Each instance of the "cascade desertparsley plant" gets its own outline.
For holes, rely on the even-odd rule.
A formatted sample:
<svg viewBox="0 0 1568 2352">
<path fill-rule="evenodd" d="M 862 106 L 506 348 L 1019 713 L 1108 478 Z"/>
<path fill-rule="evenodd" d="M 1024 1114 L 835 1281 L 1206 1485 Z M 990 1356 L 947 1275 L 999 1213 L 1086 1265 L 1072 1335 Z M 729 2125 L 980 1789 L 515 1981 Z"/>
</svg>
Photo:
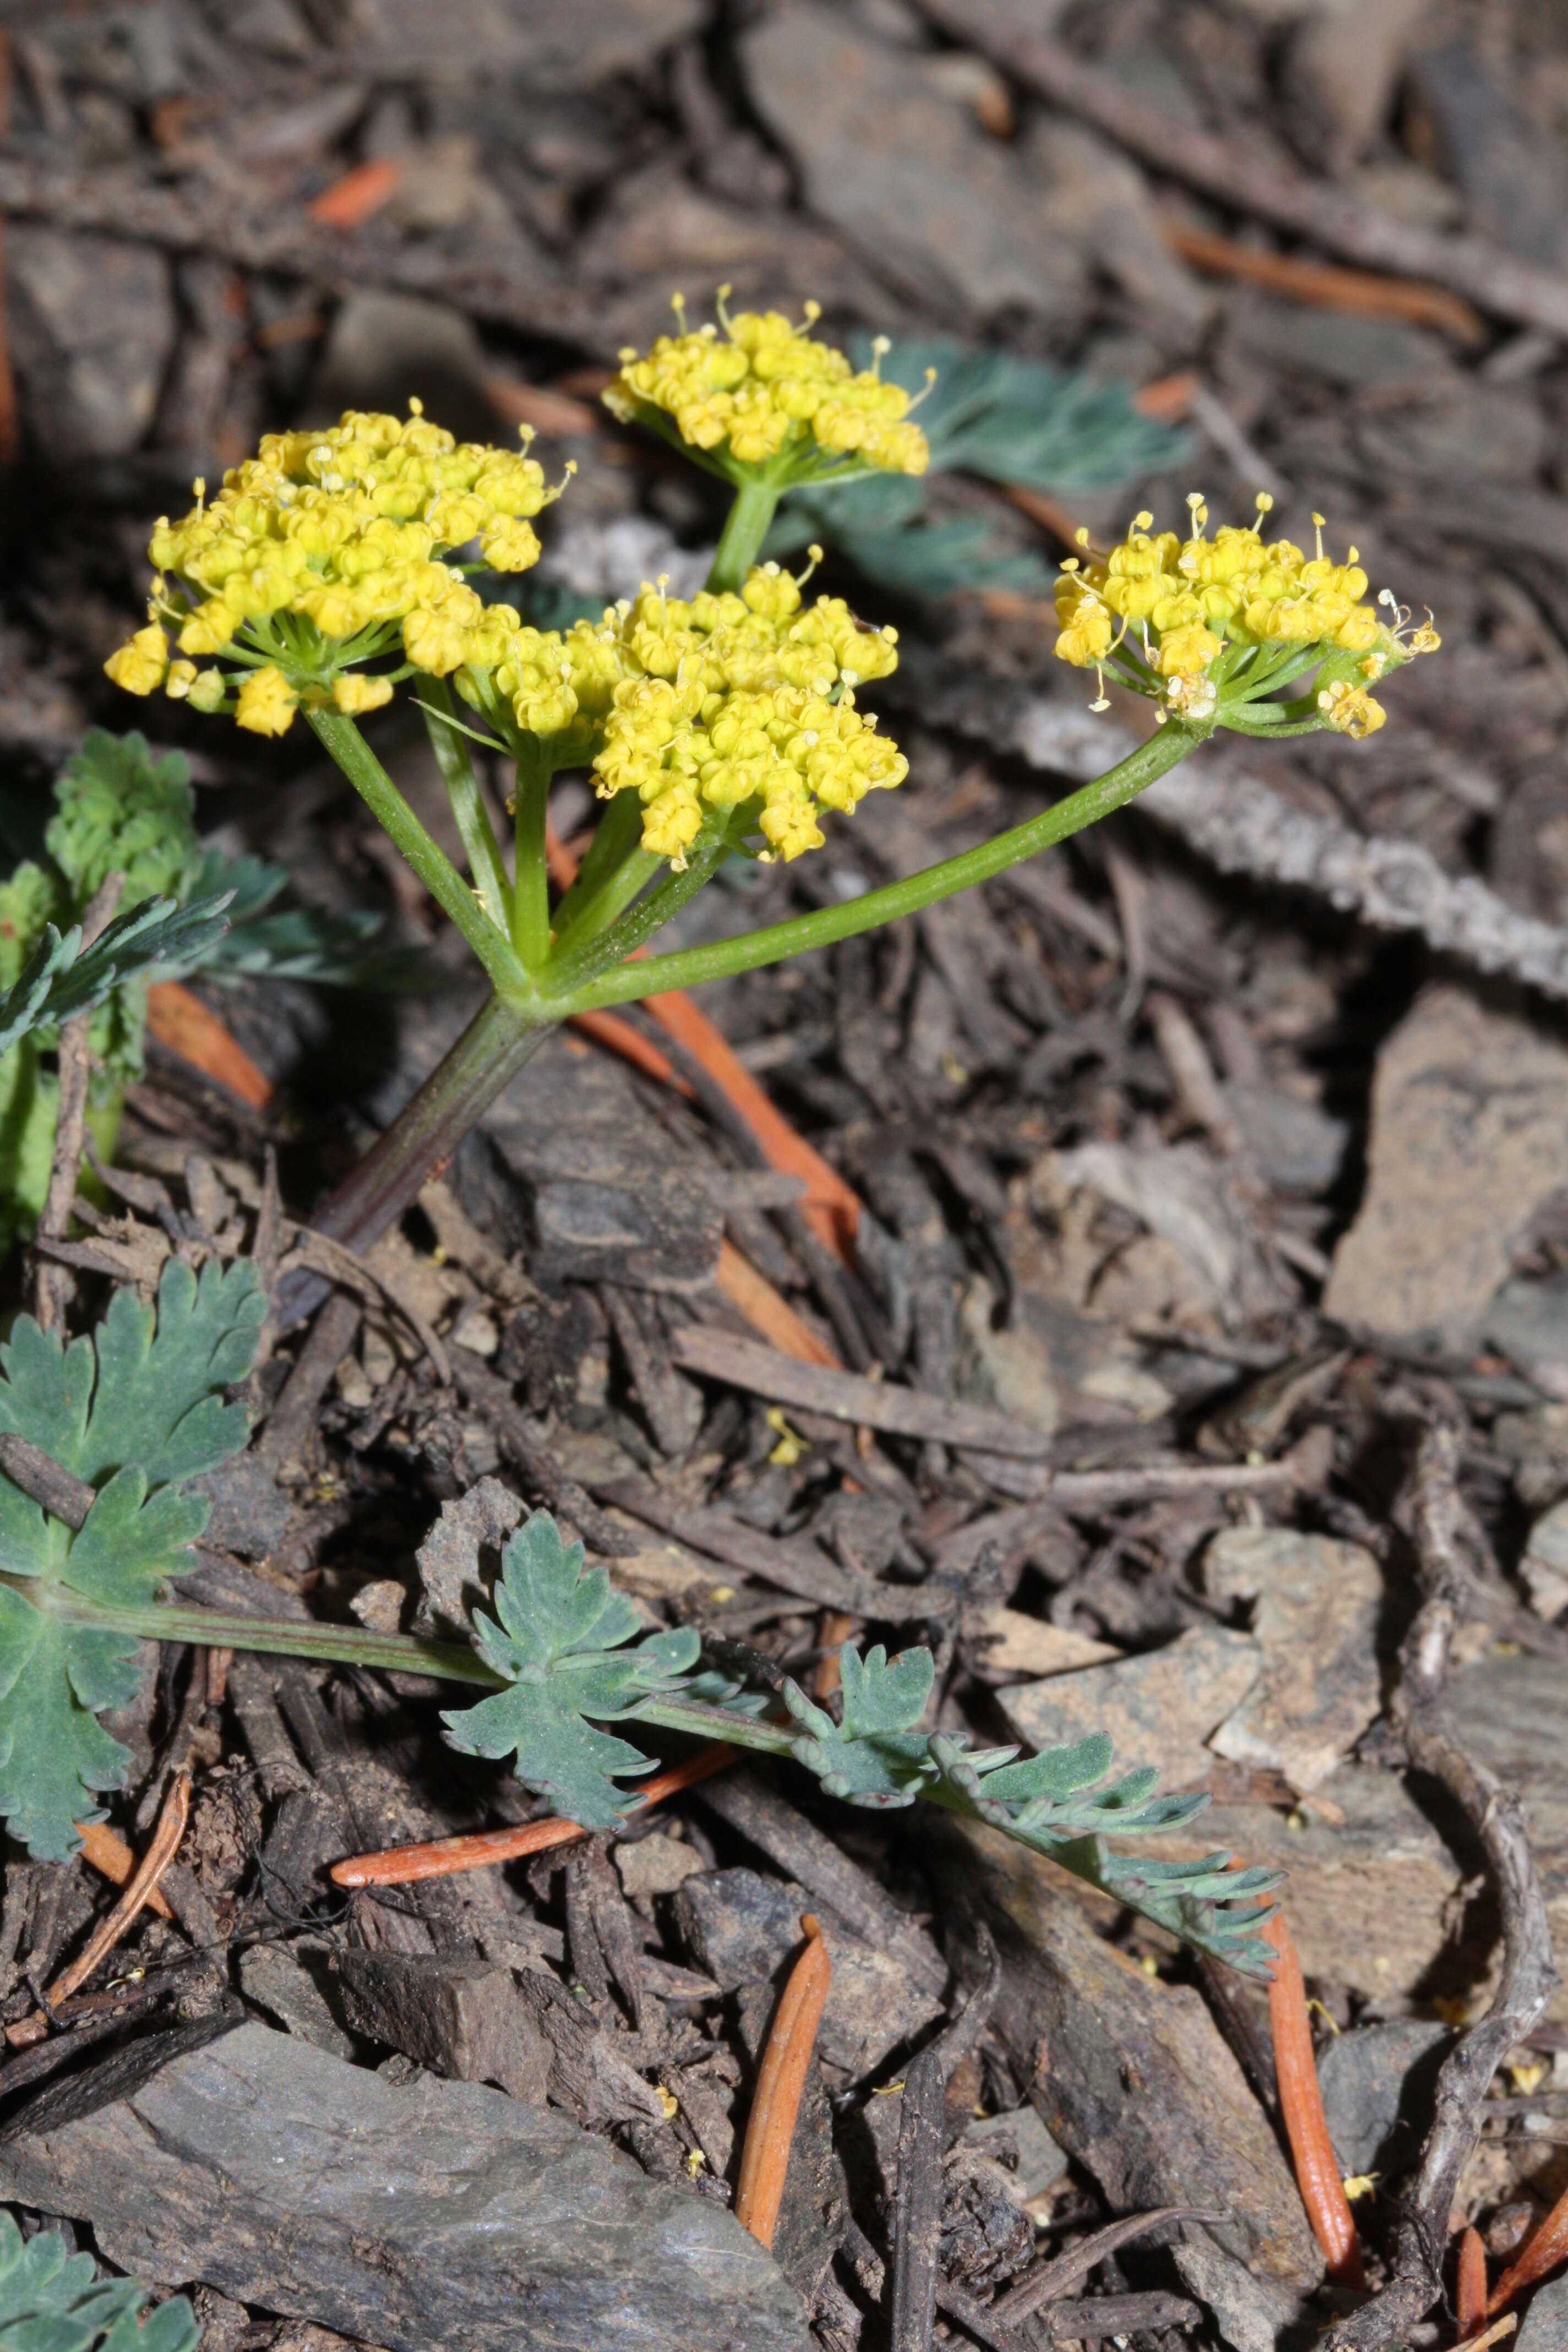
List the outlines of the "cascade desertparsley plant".
<svg viewBox="0 0 1568 2352">
<path fill-rule="evenodd" d="M 1141 513 L 1119 546 L 1069 560 L 1057 591 L 1058 656 L 1108 677 L 1155 700 L 1161 728 L 1124 761 L 1029 823 L 884 889 L 700 947 L 649 958 L 646 944 L 733 856 L 789 861 L 825 843 L 825 823 L 906 778 L 909 764 L 858 699 L 897 667 L 897 635 L 758 557 L 781 499 L 830 485 L 920 475 L 930 455 L 906 388 L 852 361 L 812 332 L 820 314 L 727 313 L 721 290 L 718 323 L 691 329 L 678 300 L 678 331 L 623 358 L 605 399 L 618 418 L 657 432 L 733 490 L 707 588 L 685 601 L 656 583 L 564 632 L 526 626 L 514 604 L 486 601 L 475 579 L 526 570 L 540 553 L 531 521 L 557 494 L 528 454 L 457 442 L 414 406 L 407 419 L 351 413 L 330 431 L 275 435 L 179 523 L 160 522 L 150 550 L 158 574 L 146 624 L 107 666 L 132 693 L 164 692 L 267 736 L 308 722 L 480 960 L 494 992 L 464 1036 L 321 1214 L 328 1232 L 363 1246 L 404 1209 L 551 1027 L 573 1014 L 758 967 L 890 920 L 994 876 L 1122 805 L 1222 726 L 1259 736 L 1329 729 L 1356 739 L 1384 723 L 1369 688 L 1438 639 L 1384 594 L 1381 618 L 1353 549 L 1344 564 L 1261 536 L 1262 521 L 1206 535 L 1207 510 L 1194 495 L 1185 540 Z M 422 709 L 451 803 L 468 872 L 448 860 L 397 790 L 357 724 L 405 685 Z M 587 769 L 605 811 L 574 886 L 552 898 L 546 857 L 546 803 L 553 774 Z M 466 746 L 475 738 L 515 765 L 508 858 Z"/>
</svg>

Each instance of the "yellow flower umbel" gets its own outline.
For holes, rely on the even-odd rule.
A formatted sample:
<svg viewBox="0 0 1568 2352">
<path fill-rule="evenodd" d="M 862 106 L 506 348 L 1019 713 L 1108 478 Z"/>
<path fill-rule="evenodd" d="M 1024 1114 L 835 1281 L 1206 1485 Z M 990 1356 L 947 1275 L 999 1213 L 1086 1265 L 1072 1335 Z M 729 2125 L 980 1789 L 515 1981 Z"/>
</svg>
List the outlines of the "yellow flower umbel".
<svg viewBox="0 0 1568 2352">
<path fill-rule="evenodd" d="M 1105 709 L 1105 672 L 1160 703 L 1160 718 L 1275 735 L 1327 728 L 1360 740 L 1384 725 L 1386 714 L 1366 688 L 1415 655 L 1436 649 L 1440 640 L 1429 624 L 1411 630 L 1409 615 L 1385 589 L 1376 601 L 1391 610 L 1387 622 L 1365 600 L 1369 582 L 1353 546 L 1342 565 L 1324 555 L 1320 515 L 1313 556 L 1286 540 L 1265 544 L 1260 528 L 1274 501 L 1265 493 L 1257 498 L 1258 519 L 1250 527 L 1223 526 L 1209 540 L 1205 503 L 1190 496 L 1191 534 L 1152 533 L 1152 516 L 1141 512 L 1125 539 L 1105 554 L 1068 559 L 1056 590 L 1058 657 L 1097 671 L 1102 687 L 1093 709 Z M 1311 670 L 1318 673 L 1312 690 L 1290 702 L 1272 698 Z"/>
<path fill-rule="evenodd" d="M 643 423 L 705 455 L 710 467 L 737 480 L 749 474 L 789 485 L 877 470 L 921 475 L 930 457 L 925 436 L 908 418 L 910 394 L 872 370 L 857 373 L 846 354 L 809 336 L 821 307 L 807 302 L 801 328 L 778 312 L 728 314 L 723 308 L 727 287 L 719 293 L 720 324 L 687 331 L 683 302 L 675 298 L 681 332 L 658 339 L 647 355 L 628 348 L 603 399 L 620 419 Z"/>
<path fill-rule="evenodd" d="M 210 503 L 198 481 L 196 507 L 179 522 L 159 521 L 148 551 L 161 576 L 143 627 L 105 664 L 110 677 L 133 694 L 164 690 L 203 710 L 230 709 L 242 728 L 268 735 L 285 732 L 300 704 L 358 715 L 390 699 L 395 682 L 416 670 L 441 677 L 457 667 L 484 605 L 449 554 L 475 541 L 483 567 L 518 572 L 536 562 L 540 551 L 530 520 L 555 495 L 526 453 L 458 442 L 411 403 L 408 418 L 349 412 L 331 429 L 265 436 L 256 457 L 230 471 Z M 393 653 L 404 656 L 394 669 L 366 676 L 362 667 Z M 205 657 L 228 662 L 229 671 L 195 667 Z"/>
<path fill-rule="evenodd" d="M 681 866 L 709 813 L 752 808 L 769 855 L 789 859 L 822 843 L 819 809 L 852 810 L 868 790 L 897 786 L 909 772 L 906 759 L 856 707 L 855 688 L 896 667 L 896 630 L 863 628 L 841 599 L 822 596 L 805 606 L 797 580 L 773 563 L 752 568 L 740 594 L 702 593 L 687 602 L 646 583 L 637 599 L 608 609 L 598 627 L 583 622 L 563 635 L 523 627 L 510 606 L 489 606 L 468 637 L 467 659 L 453 680 L 460 696 L 514 742 L 519 731 L 544 737 L 553 768 L 592 758 L 599 797 L 636 791 L 643 805 L 642 848 Z"/>
</svg>

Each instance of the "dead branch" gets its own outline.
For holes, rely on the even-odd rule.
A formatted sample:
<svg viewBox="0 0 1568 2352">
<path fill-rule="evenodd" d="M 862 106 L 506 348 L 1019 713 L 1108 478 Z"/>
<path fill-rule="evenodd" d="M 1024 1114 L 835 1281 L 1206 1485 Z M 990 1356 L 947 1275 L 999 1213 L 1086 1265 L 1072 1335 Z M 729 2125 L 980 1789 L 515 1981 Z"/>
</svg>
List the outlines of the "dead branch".
<svg viewBox="0 0 1568 2352">
<path fill-rule="evenodd" d="M 62 1024 L 59 1040 L 57 1125 L 49 1181 L 37 1228 L 37 1240 L 62 1242 L 69 1218 L 82 1159 L 91 1067 L 90 1013 L 83 1012 Z M 68 1268 L 58 1261 L 38 1254 L 33 1265 L 34 1313 L 41 1327 L 47 1331 L 60 1326 L 75 1286 Z M 110 873 L 82 914 L 80 931 L 82 950 L 90 947 L 113 918 L 124 887 L 124 873 Z"/>
<path fill-rule="evenodd" d="M 1468 1756 L 1458 1740 L 1444 1698 L 1453 1639 L 1464 1617 L 1472 1579 L 1460 1545 L 1465 1509 L 1458 1490 L 1460 1432 L 1448 1424 L 1430 1426 L 1420 1442 L 1410 1493 L 1412 1528 L 1424 1601 L 1400 1652 L 1399 1679 L 1389 1710 L 1413 1767 L 1439 1780 L 1475 1827 L 1499 1888 L 1504 1940 L 1502 1978 L 1489 2011 L 1455 2045 L 1438 2076 L 1436 2114 L 1394 2244 L 1386 2286 L 1333 2333 L 1328 2352 L 1376 2352 L 1424 2318 L 1439 2294 L 1449 2219 L 1459 2175 L 1479 2139 L 1484 2095 L 1508 2051 L 1530 2033 L 1557 1981 L 1547 1913 L 1536 1874 L 1521 1808 L 1489 1768 Z"/>
</svg>

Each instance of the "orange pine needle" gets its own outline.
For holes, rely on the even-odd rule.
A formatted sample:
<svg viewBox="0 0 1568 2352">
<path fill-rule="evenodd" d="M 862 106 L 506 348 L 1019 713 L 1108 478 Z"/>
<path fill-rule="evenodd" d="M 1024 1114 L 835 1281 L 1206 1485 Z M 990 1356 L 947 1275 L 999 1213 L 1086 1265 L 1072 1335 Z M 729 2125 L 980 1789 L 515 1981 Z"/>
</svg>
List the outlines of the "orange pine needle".
<svg viewBox="0 0 1568 2352">
<path fill-rule="evenodd" d="M 82 1859 L 116 1886 L 124 1887 L 135 1874 L 136 1856 L 128 1843 L 107 1823 L 75 1824 L 81 1842 Z M 149 1899 L 149 1907 L 164 1919 L 174 1916 L 165 1897 L 155 1887 Z"/>
<path fill-rule="evenodd" d="M 1458 2257 L 1456 2298 L 1457 2324 L 1461 2343 L 1479 2334 L 1486 2323 L 1488 2294 L 1487 2259 L 1485 2246 L 1477 2230 L 1468 2226 L 1462 2232 Z"/>
<path fill-rule="evenodd" d="M 1304 304 L 1432 326 L 1473 348 L 1485 341 L 1486 331 L 1478 311 L 1461 297 L 1436 286 L 1261 251 L 1169 218 L 1162 224 L 1165 239 L 1174 252 L 1201 270 L 1258 283 Z"/>
<path fill-rule="evenodd" d="M 508 1829 L 458 1836 L 346 1858 L 332 1865 L 330 1874 L 334 1884 L 348 1887 L 409 1884 L 511 1861 L 591 1835 L 590 1832 L 572 1820 L 553 1817 Z M 712 1747 L 641 1784 L 638 1814 L 683 1789 L 727 1767 L 735 1760 L 736 1751 L 724 1742 Z"/>
<path fill-rule="evenodd" d="M 804 1179 L 806 1190 L 800 1207 L 820 1238 L 846 1258 L 858 1226 L 861 1205 L 858 1196 L 837 1173 L 790 1125 L 715 1025 L 683 991 L 653 994 L 644 1000 L 647 1011 L 697 1059 L 749 1125 L 771 1166 Z"/>
<path fill-rule="evenodd" d="M 154 982 L 148 991 L 147 1017 L 149 1031 L 160 1043 L 256 1109 L 265 1109 L 274 1098 L 273 1084 L 245 1053 L 216 1014 L 189 990 L 177 982 Z"/>
<path fill-rule="evenodd" d="M 773 1286 L 726 1239 L 721 1244 L 717 1281 L 720 1291 L 774 1349 L 796 1360 L 842 1370 L 838 1357 L 808 1327 Z"/>
<path fill-rule="evenodd" d="M 831 1976 L 831 1965 L 817 1917 L 805 1914 L 800 1924 L 806 1941 L 784 1987 L 764 2049 L 745 2136 L 734 2206 L 737 2218 L 765 2249 L 771 2249 L 779 2216 L 797 2118 Z"/>
<path fill-rule="evenodd" d="M 387 205 L 402 182 L 404 166 L 400 159 L 386 157 L 371 160 L 337 179 L 305 207 L 310 219 L 320 226 L 342 231 L 354 230 Z"/>
<path fill-rule="evenodd" d="M 571 1025 L 655 1079 L 692 1099 L 696 1091 L 661 1050 L 630 1024 L 614 1014 L 603 1012 L 587 1012 L 572 1016 Z"/>
<path fill-rule="evenodd" d="M 1538 2227 L 1510 2266 L 1503 2272 L 1486 2305 L 1488 2316 L 1504 2310 L 1524 2288 L 1533 2285 L 1568 2258 L 1568 2191 L 1564 2192 Z"/>
<path fill-rule="evenodd" d="M 1304 1984 L 1299 1957 L 1283 1912 L 1277 1912 L 1259 1930 L 1276 1954 L 1268 2001 L 1279 2100 L 1301 2197 L 1311 2229 L 1326 2259 L 1330 2276 L 1335 2284 L 1359 2288 L 1364 2284 L 1355 2224 L 1330 2137 L 1317 2075 Z"/>
<path fill-rule="evenodd" d="M 786 1120 L 720 1032 L 685 992 L 665 992 L 644 999 L 647 1009 L 704 1069 L 747 1123 L 771 1166 L 801 1178 L 806 1188 L 801 1210 L 821 1239 L 847 1261 L 861 1213 L 859 1197 Z M 577 876 L 577 862 L 547 823 L 546 855 L 551 877 L 558 888 L 569 889 Z M 589 1027 L 590 1022 L 603 1023 L 603 1015 L 585 1015 L 576 1024 L 649 1070 L 645 1040 L 638 1040 L 638 1052 L 630 1054 L 617 1034 L 628 1025 L 616 1023 L 615 1031 Z"/>
</svg>

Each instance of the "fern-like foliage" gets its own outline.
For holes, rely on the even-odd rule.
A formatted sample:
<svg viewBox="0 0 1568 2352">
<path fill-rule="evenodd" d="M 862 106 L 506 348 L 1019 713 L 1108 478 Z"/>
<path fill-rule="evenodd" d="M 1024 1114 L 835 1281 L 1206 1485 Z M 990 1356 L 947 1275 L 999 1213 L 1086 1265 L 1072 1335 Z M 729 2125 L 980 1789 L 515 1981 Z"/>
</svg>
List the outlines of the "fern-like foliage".
<svg viewBox="0 0 1568 2352">
<path fill-rule="evenodd" d="M 54 1027 L 77 1014 L 97 1009 L 117 987 L 158 970 L 190 970 L 213 950 L 227 928 L 228 893 L 200 898 L 182 908 L 173 899 L 149 899 L 115 918 L 89 949 L 82 950 L 79 924 L 63 933 L 48 922 L 15 983 L 0 996 L 0 1057 L 34 1031 Z"/>
<path fill-rule="evenodd" d="M 1156 1795 L 1157 1771 L 1145 1766 L 1110 1779 L 1113 1744 L 1105 1734 L 1025 1759 L 1015 1747 L 971 1752 L 963 1739 L 919 1730 L 932 1686 L 935 1662 L 926 1648 L 889 1656 L 879 1644 L 862 1656 L 852 1645 L 840 1651 L 843 1710 L 838 1723 L 790 1680 L 781 1689 L 787 1718 L 766 1741 L 820 1779 L 827 1794 L 864 1808 L 903 1807 L 921 1797 L 994 1826 L 1200 1948 L 1246 1972 L 1268 1978 L 1271 1953 L 1257 1932 L 1268 1912 L 1258 1907 L 1279 1874 L 1232 1868 L 1222 1852 L 1192 1863 L 1152 1862 L 1110 1849 L 1107 1837 L 1181 1830 L 1207 1805 L 1206 1796 Z M 494 1596 L 497 1619 L 475 1611 L 471 1629 L 482 1659 L 509 1686 L 476 1706 L 443 1715 L 452 1745 L 493 1759 L 512 1756 L 520 1780 L 587 1828 L 612 1829 L 637 1803 L 614 1783 L 651 1768 L 631 1742 L 595 1729 L 595 1722 L 641 1717 L 724 1738 L 769 1705 L 767 1695 L 744 1697 L 719 1675 L 690 1676 L 700 1645 L 691 1627 L 637 1637 L 638 1612 L 599 1570 L 585 1571 L 582 1545 L 564 1546 L 552 1517 L 535 1512 L 509 1539 Z"/>
<path fill-rule="evenodd" d="M 650 1761 L 626 1741 L 595 1729 L 590 1717 L 604 1722 L 633 1715 L 649 1696 L 675 1692 L 698 1658 L 700 1638 L 692 1627 L 650 1634 L 629 1648 L 641 1628 L 637 1612 L 627 1597 L 614 1591 L 605 1570 L 584 1570 L 583 1544 L 565 1545 L 551 1514 L 536 1511 L 510 1537 L 493 1596 L 496 1619 L 476 1610 L 470 1622 L 479 1655 L 510 1686 L 471 1708 L 443 1712 L 449 1739 L 459 1749 L 493 1759 L 513 1756 L 517 1775 L 532 1791 L 549 1796 L 563 1815 L 591 1829 L 612 1829 L 636 1803 L 615 1780 L 651 1769 Z"/>
<path fill-rule="evenodd" d="M 94 1336 L 66 1343 L 23 1315 L 0 1352 L 0 1430 L 26 1439 L 97 1492 L 83 1526 L 76 1532 L 0 1475 L 0 1815 L 37 1859 L 65 1859 L 76 1847 L 76 1822 L 102 1817 L 97 1793 L 122 1784 L 130 1756 L 95 1719 L 103 1709 L 127 1702 L 137 1689 L 136 1638 L 90 1623 L 91 1610 L 145 1605 L 180 1566 L 207 1520 L 208 1499 L 184 1492 L 185 1482 L 226 1461 L 247 1443 L 247 1415 L 221 1393 L 250 1370 L 267 1297 L 251 1265 L 205 1265 L 199 1280 L 181 1260 L 170 1260 L 161 1280 L 156 1312 L 120 1289 Z"/>
<path fill-rule="evenodd" d="M 232 896 L 228 930 L 201 959 L 203 971 L 216 981 L 264 977 L 390 991 L 410 990 L 432 985 L 426 960 L 408 950 L 374 947 L 384 922 L 380 915 L 362 909 L 338 915 L 310 905 L 276 906 L 290 880 L 284 868 L 250 855 L 229 862 L 210 849 L 204 856 L 193 887 L 198 895 L 225 890 Z"/>
<path fill-rule="evenodd" d="M 1126 386 L 995 350 L 977 349 L 942 339 L 896 343 L 880 362 L 883 375 L 919 395 L 931 368 L 937 377 L 919 413 L 931 455 L 923 480 L 887 474 L 794 492 L 767 544 L 771 555 L 795 551 L 815 536 L 829 540 L 870 581 L 899 594 L 929 599 L 989 587 L 1047 593 L 1052 573 L 1035 551 L 1009 550 L 984 516 L 931 514 L 928 485 L 941 474 L 964 474 L 1060 497 L 1130 483 L 1181 462 L 1187 450 L 1184 439 L 1140 415 Z M 873 346 L 862 337 L 852 347 L 858 367 L 873 364 Z"/>
<path fill-rule="evenodd" d="M 5 2352 L 194 2352 L 201 2336 L 189 2302 L 184 2296 L 169 2299 L 149 2314 L 145 2309 L 149 2290 L 138 2280 L 122 2278 L 97 2280 L 91 2254 L 68 2255 L 58 2231 L 44 2229 L 25 2242 L 12 2215 L 0 2210 L 0 2345 Z"/>
</svg>

